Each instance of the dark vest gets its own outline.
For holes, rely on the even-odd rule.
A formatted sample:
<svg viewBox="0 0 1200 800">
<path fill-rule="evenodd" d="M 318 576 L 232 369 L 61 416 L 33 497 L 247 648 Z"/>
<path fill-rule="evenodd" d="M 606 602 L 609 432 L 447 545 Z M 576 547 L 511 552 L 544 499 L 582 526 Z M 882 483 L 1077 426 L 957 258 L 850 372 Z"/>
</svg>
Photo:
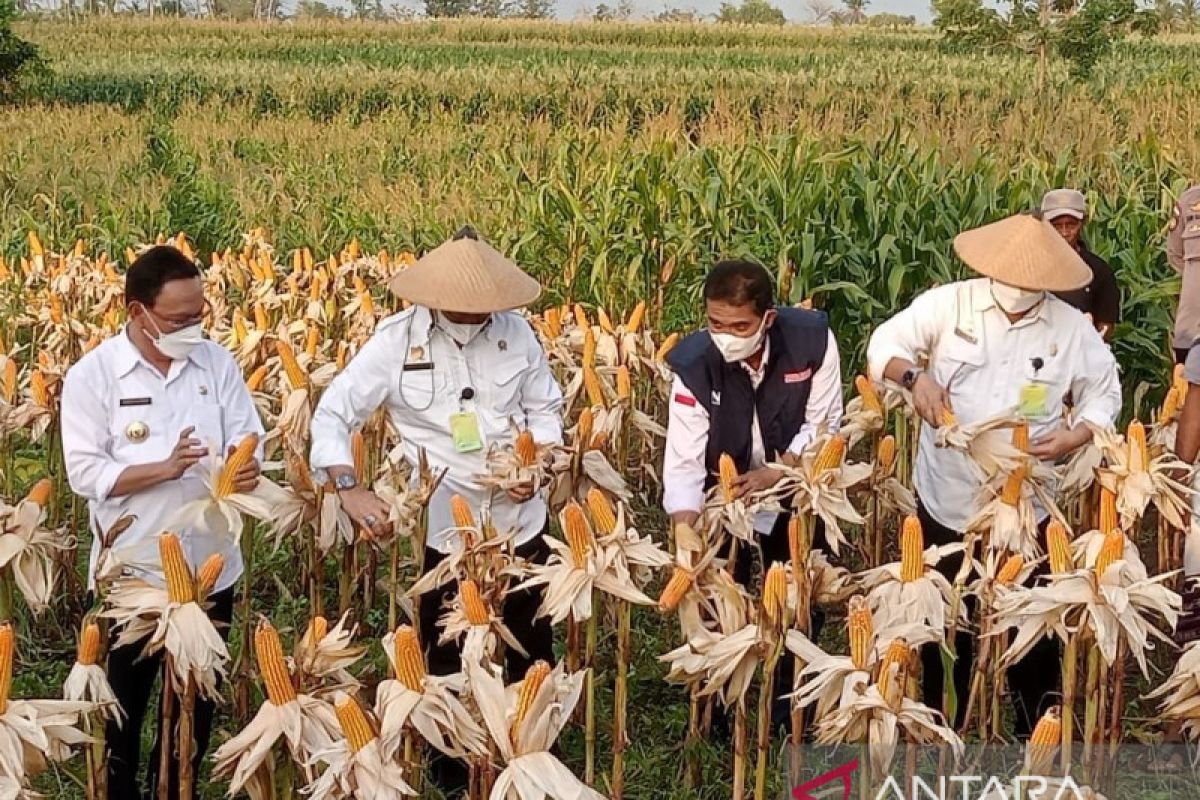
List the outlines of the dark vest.
<svg viewBox="0 0 1200 800">
<path fill-rule="evenodd" d="M 823 363 L 828 343 L 828 318 L 823 312 L 780 307 L 776 323 L 766 332 L 770 343 L 766 373 L 756 392 L 749 375 L 740 363 L 726 363 L 705 329 L 683 339 L 668 355 L 668 365 L 709 414 L 709 433 L 706 453 L 707 485 L 715 483 L 720 454 L 727 452 L 732 456 L 741 474 L 748 469 L 751 461 L 753 412 L 757 411 L 767 460 L 775 459 L 786 450 L 806 420 L 806 411 L 813 376 Z"/>
</svg>

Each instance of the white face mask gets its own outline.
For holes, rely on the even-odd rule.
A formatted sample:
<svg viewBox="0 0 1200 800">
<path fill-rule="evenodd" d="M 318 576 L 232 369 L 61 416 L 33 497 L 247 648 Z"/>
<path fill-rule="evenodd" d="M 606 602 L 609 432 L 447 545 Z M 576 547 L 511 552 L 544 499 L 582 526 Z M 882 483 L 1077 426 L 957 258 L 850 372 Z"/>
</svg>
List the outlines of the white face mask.
<svg viewBox="0 0 1200 800">
<path fill-rule="evenodd" d="M 443 314 L 438 314 L 437 326 L 458 344 L 463 347 L 476 337 L 486 327 L 488 320 L 481 323 L 464 323 L 454 322 L 446 318 Z"/>
<path fill-rule="evenodd" d="M 1045 292 L 1028 290 L 1012 286 L 993 280 L 991 280 L 991 290 L 993 299 L 1002 310 L 1010 314 L 1019 314 L 1027 312 L 1035 307 L 1045 299 Z"/>
<path fill-rule="evenodd" d="M 710 333 L 710 338 L 727 363 L 733 363 L 747 359 L 760 349 L 766 327 L 766 315 L 764 315 L 762 322 L 757 330 L 750 337 L 741 337 L 733 334 L 723 333 Z"/>
<path fill-rule="evenodd" d="M 163 334 L 154 321 L 147 313 L 147 319 L 157 332 L 157 336 L 150 336 L 151 341 L 160 353 L 174 361 L 181 361 L 186 359 L 190 354 L 204 339 L 203 329 L 200 323 L 193 324 L 168 334 Z"/>
</svg>

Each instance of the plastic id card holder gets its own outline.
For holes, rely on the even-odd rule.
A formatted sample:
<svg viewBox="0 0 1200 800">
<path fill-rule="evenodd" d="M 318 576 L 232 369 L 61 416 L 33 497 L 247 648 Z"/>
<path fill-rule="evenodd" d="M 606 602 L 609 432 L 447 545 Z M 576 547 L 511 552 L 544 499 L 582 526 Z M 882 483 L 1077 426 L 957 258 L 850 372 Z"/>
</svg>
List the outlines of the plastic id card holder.
<svg viewBox="0 0 1200 800">
<path fill-rule="evenodd" d="M 1045 383 L 1032 381 L 1021 386 L 1018 404 L 1018 414 L 1025 419 L 1043 419 L 1049 414 L 1049 386 Z"/>
<path fill-rule="evenodd" d="M 476 452 L 484 448 L 477 415 L 472 412 L 460 412 L 450 415 L 450 429 L 453 443 L 456 451 L 460 453 Z"/>
</svg>

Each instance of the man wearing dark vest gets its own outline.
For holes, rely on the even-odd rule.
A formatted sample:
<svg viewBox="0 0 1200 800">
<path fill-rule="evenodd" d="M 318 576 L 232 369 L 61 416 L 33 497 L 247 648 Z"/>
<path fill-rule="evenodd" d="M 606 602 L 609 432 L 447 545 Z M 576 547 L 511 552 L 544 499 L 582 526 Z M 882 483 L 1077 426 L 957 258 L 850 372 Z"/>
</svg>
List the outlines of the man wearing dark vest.
<svg viewBox="0 0 1200 800">
<path fill-rule="evenodd" d="M 783 476 L 767 464 L 799 453 L 814 440 L 822 426 L 835 430 L 842 416 L 843 402 L 838 350 L 824 312 L 775 307 L 772 279 L 763 267 L 750 261 L 721 261 L 706 278 L 704 296 L 708 327 L 683 339 L 667 359 L 676 376 L 671 392 L 664 470 L 664 507 L 675 523 L 694 524 L 703 508 L 705 492 L 716 483 L 720 454 L 729 452 L 738 467 L 738 493 L 748 494 L 770 488 Z M 761 514 L 755 522 L 764 568 L 788 560 L 787 514 Z M 743 586 L 750 581 L 752 564 L 744 549 L 730 571 Z M 791 674 L 780 674 L 776 682 L 781 694 L 791 692 Z M 788 716 L 787 700 L 777 701 L 773 716 Z M 781 659 L 782 672 L 790 670 L 791 659 Z M 824 543 L 819 530 L 816 545 Z"/>
</svg>

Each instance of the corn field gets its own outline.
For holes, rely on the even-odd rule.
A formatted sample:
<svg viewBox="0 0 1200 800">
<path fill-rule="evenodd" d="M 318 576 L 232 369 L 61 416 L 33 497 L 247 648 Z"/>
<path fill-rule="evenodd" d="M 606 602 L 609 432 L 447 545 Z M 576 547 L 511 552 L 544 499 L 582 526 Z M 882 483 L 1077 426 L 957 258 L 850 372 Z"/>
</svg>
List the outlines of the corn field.
<svg viewBox="0 0 1200 800">
<path fill-rule="evenodd" d="M 798 697 L 787 740 L 855 743 L 860 726 L 911 700 L 908 716 L 891 716 L 901 741 L 955 748 L 1005 735 L 1004 673 L 1024 632 L 1055 628 L 1037 609 L 1049 601 L 1073 625 L 1064 645 L 1062 705 L 1039 723 L 1028 758 L 1042 770 L 1057 759 L 1100 788 L 1107 783 L 1103 753 L 1135 724 L 1188 716 L 1198 652 L 1144 654 L 1132 632 L 1171 631 L 1188 495 L 1170 451 L 1182 388 L 1166 347 L 1178 284 L 1161 251 L 1172 198 L 1200 173 L 1200 41 L 1126 42 L 1082 85 L 1060 80 L 1047 97 L 1033 94 L 1033 64 L 1006 56 L 942 54 L 932 36 L 786 29 L 461 22 L 265 26 L 112 20 L 24 23 L 21 33 L 44 47 L 53 67 L 0 115 L 0 282 L 4 287 L 0 419 L 5 561 L 1 571 L 0 713 L 57 714 L 50 770 L 28 761 L 13 778 L 55 797 L 96 795 L 103 750 L 60 730 L 103 731 L 103 651 L 117 629 L 154 610 L 124 607 L 116 587 L 88 607 L 85 556 L 93 536 L 104 536 L 118 565 L 120 531 L 89 531 L 85 506 L 66 486 L 58 430 L 58 395 L 66 368 L 123 325 L 122 269 L 148 242 L 169 241 L 203 264 L 213 309 L 207 332 L 235 352 L 269 432 L 259 520 L 217 479 L 211 503 L 243 515 L 247 572 L 232 626 L 215 751 L 198 780 L 206 798 L 249 784 L 276 798 L 343 780 L 369 797 L 361 753 L 382 765 L 369 779 L 422 792 L 424 760 L 441 744 L 468 755 L 478 797 L 535 764 L 613 797 L 763 797 L 783 790 L 786 776 L 765 724 L 774 665 L 795 659 Z M 322 390 L 397 303 L 381 290 L 388 277 L 468 222 L 547 284 L 541 307 L 529 312 L 568 397 L 566 444 L 552 448 L 518 438 L 493 460 L 496 485 L 546 468 L 555 483 L 557 561 L 531 578 L 552 585 L 587 572 L 587 589 L 556 614 L 560 661 L 502 681 L 467 663 L 463 689 L 429 679 L 409 626 L 425 536 L 420 513 L 432 481 L 391 457 L 398 433 L 377 417 L 356 436 L 356 469 L 395 510 L 396 537 L 371 541 L 326 520 L 327 491 L 307 476 L 308 415 Z M 908 489 L 917 424 L 896 395 L 855 377 L 872 327 L 925 288 L 963 275 L 948 246 L 956 232 L 1033 205 L 1056 184 L 1083 188 L 1094 208 L 1086 238 L 1115 267 L 1124 302 L 1113 345 L 1123 369 L 1128 427 L 1097 433 L 1096 444 L 1066 467 L 1060 519 L 1041 554 L 1026 523 L 1042 474 L 1028 462 L 1019 420 L 1000 420 L 986 432 L 947 420 L 947 439 L 989 463 L 989 496 L 966 543 L 979 568 L 950 583 L 936 579 Z M 726 469 L 696 528 L 673 532 L 658 509 L 669 347 L 698 320 L 704 270 L 720 255 L 754 256 L 774 272 L 782 298 L 828 311 L 853 391 L 842 434 L 824 434 L 770 496 L 735 498 Z M 502 639 L 493 611 L 512 582 L 488 521 L 459 508 L 465 551 L 432 580 L 459 583 L 447 620 L 487 662 Z M 952 730 L 913 697 L 915 646 L 986 627 L 999 644 L 981 653 L 961 730 Z M 727 539 L 745 540 L 755 511 L 795 501 L 790 560 L 744 593 L 731 586 L 716 554 Z M 280 740 L 252 765 L 238 745 L 293 702 L 339 753 L 322 763 Z M 221 565 L 187 563 L 164 535 L 165 608 L 202 603 Z M 919 636 L 898 636 L 894 608 L 912 592 L 925 598 Z M 842 532 L 837 557 L 810 550 L 815 518 Z M 212 675 L 177 675 L 181 714 Z M 708 735 L 713 705 L 730 709 L 733 742 Z M 59 698 L 64 680 L 86 699 L 51 707 L 20 698 Z M 1135 597 L 1133 611 L 1106 606 L 1103 586 Z M 831 618 L 818 642 L 805 637 L 817 607 Z M 848 702 L 841 689 L 856 680 L 871 702 Z M 1173 677 L 1148 698 L 1150 666 Z M 1042 554 L 1051 575 L 1025 586 Z M 872 748 L 870 769 L 882 774 L 889 759 Z M 418 727 L 420 713 L 450 721 Z M 532 722 L 557 713 L 552 731 Z"/>
</svg>

